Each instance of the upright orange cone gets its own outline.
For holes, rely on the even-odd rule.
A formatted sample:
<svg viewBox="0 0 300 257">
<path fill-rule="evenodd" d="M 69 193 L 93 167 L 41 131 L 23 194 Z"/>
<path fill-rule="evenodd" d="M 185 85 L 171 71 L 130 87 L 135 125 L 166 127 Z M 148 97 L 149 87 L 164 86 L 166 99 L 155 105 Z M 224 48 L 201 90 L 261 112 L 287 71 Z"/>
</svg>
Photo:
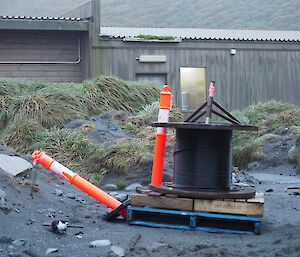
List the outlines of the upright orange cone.
<svg viewBox="0 0 300 257">
<path fill-rule="evenodd" d="M 154 154 L 152 173 L 151 184 L 153 186 L 161 186 L 163 177 L 164 159 L 166 145 L 167 129 L 168 128 L 158 127 L 157 129 L 156 136 L 156 140 Z M 172 103 L 172 96 L 171 89 L 169 85 L 164 85 L 163 90 L 160 94 L 160 105 L 158 117 L 158 122 L 168 122 L 169 118 L 169 113 L 171 109 Z"/>
<path fill-rule="evenodd" d="M 110 208 L 114 210 L 119 209 L 120 206 L 122 206 L 122 203 L 94 185 L 81 177 L 77 174 L 73 172 L 69 169 L 56 161 L 43 152 L 39 151 L 34 151 L 32 156 L 34 163 L 38 163 L 62 177 L 78 188 L 94 198 Z M 126 215 L 126 210 L 120 209 L 117 214 L 119 214 L 125 217 Z"/>
</svg>

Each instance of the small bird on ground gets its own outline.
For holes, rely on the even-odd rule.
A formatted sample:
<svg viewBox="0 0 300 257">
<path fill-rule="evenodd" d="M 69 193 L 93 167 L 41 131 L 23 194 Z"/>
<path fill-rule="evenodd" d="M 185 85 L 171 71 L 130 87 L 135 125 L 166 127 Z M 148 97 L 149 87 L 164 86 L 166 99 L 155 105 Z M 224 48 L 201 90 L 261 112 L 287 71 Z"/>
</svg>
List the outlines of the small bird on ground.
<svg viewBox="0 0 300 257">
<path fill-rule="evenodd" d="M 60 233 L 65 232 L 68 226 L 68 222 L 59 220 L 53 220 L 51 224 L 52 231 L 56 233 Z"/>
</svg>

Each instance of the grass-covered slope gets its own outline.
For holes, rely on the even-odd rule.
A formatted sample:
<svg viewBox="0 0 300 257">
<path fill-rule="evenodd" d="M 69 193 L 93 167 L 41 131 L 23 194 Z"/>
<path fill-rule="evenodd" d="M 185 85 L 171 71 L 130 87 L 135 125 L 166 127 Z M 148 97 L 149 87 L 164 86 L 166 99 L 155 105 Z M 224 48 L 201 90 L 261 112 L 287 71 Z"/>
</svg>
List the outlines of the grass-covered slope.
<svg viewBox="0 0 300 257">
<path fill-rule="evenodd" d="M 8 145 L 20 152 L 29 154 L 35 149 L 42 149 L 61 162 L 68 166 L 76 168 L 76 171 L 87 174 L 91 172 L 96 173 L 105 170 L 122 172 L 126 171 L 132 166 L 136 168 L 143 164 L 143 158 L 138 155 L 146 153 L 150 154 L 149 145 L 137 138 L 123 141 L 116 145 L 112 145 L 104 149 L 90 142 L 82 129 L 67 129 L 62 127 L 66 122 L 79 118 L 83 119 L 110 110 L 121 110 L 133 116 L 146 105 L 156 101 L 159 97 L 159 91 L 155 86 L 143 83 L 124 81 L 114 77 L 106 77 L 102 76 L 95 79 L 78 84 L 74 83 L 63 83 L 59 84 L 38 82 L 29 82 L 10 80 L 0 80 L 0 138 Z"/>
<path fill-rule="evenodd" d="M 264 160 L 266 157 L 263 151 L 264 143 L 268 140 L 281 137 L 287 135 L 296 139 L 295 151 L 294 158 L 293 158 L 297 165 L 298 169 L 300 169 L 300 110 L 299 106 L 292 105 L 273 101 L 250 106 L 243 110 L 234 112 L 235 116 L 239 118 L 243 122 L 259 126 L 259 132 L 235 132 L 233 139 L 233 150 L 234 164 L 235 166 L 244 167 L 249 162 L 253 160 Z"/>
<path fill-rule="evenodd" d="M 56 159 L 77 172 L 92 180 L 100 180 L 106 172 L 124 173 L 131 171 L 150 171 L 155 137 L 155 129 L 149 126 L 151 122 L 157 120 L 159 91 L 154 85 L 125 81 L 112 77 L 101 77 L 78 84 L 74 83 L 66 83 L 58 84 L 38 82 L 29 82 L 0 79 L 0 139 L 19 152 L 28 154 L 37 149 L 43 150 Z M 235 132 L 233 139 L 233 159 L 235 166 L 243 167 L 252 160 L 263 160 L 267 157 L 263 149 L 266 142 L 290 134 L 295 142 L 293 158 L 300 170 L 300 108 L 293 105 L 270 101 L 270 102 L 254 105 L 234 113 L 242 122 L 259 126 L 259 132 Z M 64 128 L 64 124 L 71 120 L 78 119 L 88 119 L 93 116 L 109 110 L 117 110 L 125 112 L 130 117 L 120 126 L 132 136 L 102 145 L 94 144 L 88 137 L 88 131 L 81 127 L 74 129 Z M 178 121 L 182 119 L 180 112 L 173 110 L 170 121 Z M 174 132 L 169 130 L 171 140 L 174 140 Z M 172 153 L 169 153 L 168 158 L 172 158 Z"/>
</svg>

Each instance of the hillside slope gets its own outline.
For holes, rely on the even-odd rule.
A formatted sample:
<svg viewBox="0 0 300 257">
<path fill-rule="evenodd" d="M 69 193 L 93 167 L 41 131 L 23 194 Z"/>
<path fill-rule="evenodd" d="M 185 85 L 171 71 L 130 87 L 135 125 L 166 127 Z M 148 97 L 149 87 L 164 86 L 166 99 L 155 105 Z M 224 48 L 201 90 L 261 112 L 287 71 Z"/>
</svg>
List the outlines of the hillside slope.
<svg viewBox="0 0 300 257">
<path fill-rule="evenodd" d="M 183 0 L 179 1 L 167 0 L 154 1 L 150 0 L 102 0 L 101 4 L 102 22 L 102 26 L 124 26 L 147 27 L 190 27 L 209 28 L 232 29 L 292 30 L 300 30 L 300 0 L 295 0 L 284 1 L 280 0 L 229 0 L 225 1 L 221 0 Z M 28 1 L 16 0 L 0 0 L 0 15 L 13 15 L 56 16 L 64 12 L 75 8 L 88 0 L 31 0 L 29 6 Z"/>
</svg>

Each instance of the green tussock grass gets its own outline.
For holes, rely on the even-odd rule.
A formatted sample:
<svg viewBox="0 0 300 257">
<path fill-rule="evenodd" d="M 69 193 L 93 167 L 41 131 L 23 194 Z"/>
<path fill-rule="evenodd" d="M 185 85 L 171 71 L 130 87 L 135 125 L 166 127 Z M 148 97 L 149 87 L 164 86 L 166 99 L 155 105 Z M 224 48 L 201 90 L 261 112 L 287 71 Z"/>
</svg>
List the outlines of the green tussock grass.
<svg viewBox="0 0 300 257">
<path fill-rule="evenodd" d="M 259 127 L 259 132 L 234 132 L 233 137 L 233 162 L 235 166 L 243 167 L 251 161 L 265 158 L 263 151 L 263 144 L 268 139 L 280 136 L 282 132 L 285 128 L 289 128 L 290 132 L 297 138 L 300 134 L 300 110 L 299 106 L 273 101 L 268 102 L 250 106 L 241 111 L 234 111 L 233 113 L 242 123 L 255 125 Z M 300 155 L 296 154 L 295 161 L 299 169 L 300 167 Z M 300 149 L 300 141 L 299 138 L 296 142 L 296 149 Z"/>
<path fill-rule="evenodd" d="M 37 134 L 35 138 L 35 143 L 30 146 L 28 150 L 34 151 L 35 149 L 39 149 L 46 152 L 48 154 L 53 158 L 62 163 L 71 169 L 74 169 L 75 172 L 79 172 L 86 175 L 91 172 L 97 172 L 101 166 L 96 165 L 101 163 L 97 160 L 99 155 L 101 155 L 101 150 L 96 145 L 92 144 L 80 130 L 74 129 L 69 129 L 51 128 L 43 131 Z"/>
<path fill-rule="evenodd" d="M 31 150 L 31 146 L 35 143 L 35 139 L 38 133 L 39 134 L 43 129 L 43 128 L 39 123 L 34 120 L 30 119 L 29 120 L 23 119 L 19 118 L 21 117 L 17 117 L 2 131 L 1 136 L 4 140 L 6 144 L 12 147 L 17 151 L 23 153 L 29 153 Z"/>
<path fill-rule="evenodd" d="M 296 163 L 297 167 L 297 168 L 300 172 L 300 125 L 298 126 L 292 126 L 291 128 L 292 132 L 296 135 L 296 139 L 295 152 L 293 157 L 293 161 Z"/>
<path fill-rule="evenodd" d="M 159 97 L 159 90 L 152 85 L 145 83 L 139 83 L 131 81 L 126 81 L 113 77 L 107 77 L 101 76 L 91 81 L 84 81 L 85 87 L 84 88 L 87 104 L 91 113 L 96 113 L 113 109 L 113 110 L 117 110 L 126 111 L 130 113 L 135 113 L 139 110 L 145 105 L 157 100 Z"/>
<path fill-rule="evenodd" d="M 140 138 L 136 138 L 134 139 L 126 139 L 122 140 L 117 144 L 108 148 L 102 155 L 101 158 L 103 162 L 104 167 L 109 170 L 114 170 L 119 174 L 123 173 L 127 173 L 129 170 L 134 168 L 137 171 L 143 171 L 147 170 L 147 166 L 150 171 L 150 166 L 152 162 L 152 156 L 151 147 L 150 143 Z"/>
<path fill-rule="evenodd" d="M 64 124 L 72 119 L 81 118 L 85 119 L 95 114 L 110 110 L 119 110 L 124 111 L 130 115 L 136 115 L 141 109 L 159 98 L 159 91 L 156 86 L 145 83 L 140 83 L 129 81 L 124 81 L 114 77 L 101 76 L 81 83 L 64 83 L 34 82 L 0 79 L 0 102 L 1 106 L 0 117 L 0 139 L 19 152 L 28 154 L 37 149 L 43 150 L 56 160 L 93 181 L 99 182 L 107 172 L 125 173 L 131 170 L 136 171 L 140 170 L 141 166 L 149 164 L 150 145 L 139 139 L 126 140 L 116 144 L 103 148 L 90 142 L 83 130 L 62 128 Z"/>
<path fill-rule="evenodd" d="M 145 105 L 157 100 L 159 96 L 159 90 L 154 86 L 149 84 L 124 81 L 114 77 L 109 77 L 101 76 L 93 80 L 85 81 L 82 83 L 58 83 L 60 84 L 51 83 L 35 82 L 31 83 L 22 81 L 8 80 L 0 80 L 1 105 L 0 120 L 0 128 L 4 128 L 14 117 L 19 116 L 25 119 L 34 119 L 44 127 L 61 126 L 69 120 L 79 118 L 85 118 L 94 114 L 109 110 L 122 110 L 133 114 L 139 110 Z"/>
<path fill-rule="evenodd" d="M 233 142 L 233 164 L 234 166 L 243 167 L 250 162 L 254 160 L 262 160 L 266 157 L 262 150 L 264 142 L 269 139 L 274 138 L 279 136 L 270 133 L 258 136 L 257 137 L 257 133 L 249 132 L 239 132 L 235 134 L 234 133 Z"/>
<path fill-rule="evenodd" d="M 130 117 L 129 122 L 124 125 L 123 128 L 128 132 L 131 134 L 136 136 L 145 129 L 148 130 L 148 128 L 151 124 L 152 122 L 156 122 L 158 118 L 159 107 L 159 103 L 160 102 L 156 101 L 146 105 L 134 116 Z M 178 108 L 173 108 L 170 113 L 169 120 L 171 122 L 176 122 L 183 121 L 183 116 L 181 112 Z"/>
</svg>

